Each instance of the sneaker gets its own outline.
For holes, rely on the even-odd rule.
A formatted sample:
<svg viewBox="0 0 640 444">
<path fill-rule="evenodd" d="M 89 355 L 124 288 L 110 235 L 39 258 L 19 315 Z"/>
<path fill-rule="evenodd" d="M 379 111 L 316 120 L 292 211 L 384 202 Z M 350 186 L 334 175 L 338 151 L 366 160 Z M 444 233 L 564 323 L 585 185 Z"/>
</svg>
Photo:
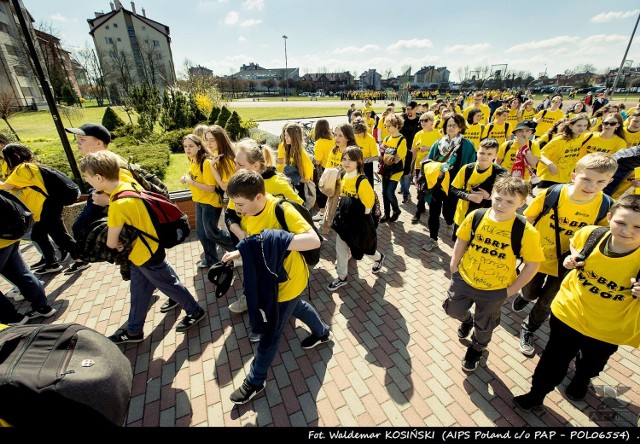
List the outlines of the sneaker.
<svg viewBox="0 0 640 444">
<path fill-rule="evenodd" d="M 343 279 L 337 278 L 327 286 L 328 290 L 333 291 L 337 290 L 339 288 L 345 285 L 347 285 L 347 278 Z"/>
<path fill-rule="evenodd" d="M 381 253 L 381 257 L 379 261 L 374 262 L 373 266 L 372 267 L 372 273 L 376 274 L 380 272 L 384 263 L 386 256 L 384 253 Z"/>
<path fill-rule="evenodd" d="M 312 219 L 314 222 L 318 222 L 322 221 L 324 217 L 324 213 L 320 213 L 320 212 L 318 213 L 312 217 Z"/>
<path fill-rule="evenodd" d="M 166 313 L 171 311 L 179 306 L 179 304 L 175 301 L 169 298 L 165 302 L 160 308 L 160 312 L 162 313 Z"/>
<path fill-rule="evenodd" d="M 320 344 L 328 342 L 333 339 L 333 335 L 331 331 L 320 337 L 315 335 L 316 334 L 311 334 L 301 342 L 302 349 L 310 349 L 315 347 Z"/>
<path fill-rule="evenodd" d="M 390 222 L 396 222 L 399 218 L 401 214 L 400 210 L 399 212 L 393 214 L 389 219 Z"/>
<path fill-rule="evenodd" d="M 512 310 L 515 312 L 521 312 L 530 303 L 520 294 L 518 294 L 514 299 L 512 303 Z"/>
<path fill-rule="evenodd" d="M 438 247 L 438 243 L 437 240 L 430 238 L 428 238 L 427 241 L 422 247 L 425 251 L 430 251 Z"/>
<path fill-rule="evenodd" d="M 64 272 L 65 275 L 71 275 L 75 273 L 79 272 L 90 267 L 91 264 L 89 262 L 79 261 L 75 261 L 71 266 L 67 268 Z"/>
<path fill-rule="evenodd" d="M 402 203 L 407 203 L 409 200 L 409 195 L 405 195 L 403 198 Z"/>
<path fill-rule="evenodd" d="M 71 256 L 69 252 L 62 250 L 60 252 L 60 258 L 58 261 L 58 262 L 63 263 L 71 259 Z"/>
<path fill-rule="evenodd" d="M 192 315 L 188 315 L 183 318 L 180 322 L 176 328 L 176 332 L 185 332 L 194 325 L 203 320 L 206 316 L 206 311 L 201 308 L 196 314 Z"/>
<path fill-rule="evenodd" d="M 473 346 L 469 346 L 462 362 L 462 369 L 467 372 L 473 372 L 478 366 L 481 357 L 483 353 L 481 350 L 476 350 Z"/>
<path fill-rule="evenodd" d="M 13 287 L 9 292 L 7 292 L 6 296 L 11 298 L 15 301 L 18 302 L 24 300 L 24 296 L 22 295 L 20 291 L 17 287 Z"/>
<path fill-rule="evenodd" d="M 55 263 L 47 265 L 42 266 L 42 267 L 35 270 L 33 274 L 40 275 L 44 275 L 52 273 L 56 273 L 62 270 L 64 268 L 57 262 L 55 262 Z"/>
<path fill-rule="evenodd" d="M 245 379 L 242 384 L 241 387 L 236 390 L 230 395 L 230 399 L 233 403 L 238 405 L 245 404 L 256 396 L 264 391 L 266 386 L 266 381 L 260 386 L 256 386 L 250 383 Z"/>
<path fill-rule="evenodd" d="M 390 220 L 390 219 L 389 215 L 383 215 L 380 219 L 379 221 L 380 223 L 387 222 Z"/>
<path fill-rule="evenodd" d="M 234 313 L 242 313 L 246 311 L 247 311 L 247 304 L 246 297 L 243 293 L 235 302 L 229 305 L 229 310 Z"/>
<path fill-rule="evenodd" d="M 421 215 L 420 213 L 416 213 L 411 220 L 412 225 L 413 224 L 415 224 L 419 223 Z"/>
<path fill-rule="evenodd" d="M 212 264 L 203 259 L 203 260 L 198 261 L 196 265 L 199 268 L 210 268 Z"/>
<path fill-rule="evenodd" d="M 42 258 L 36 263 L 30 266 L 30 269 L 33 270 L 40 268 L 46 265 L 46 261 L 44 257 L 40 257 Z"/>
<path fill-rule="evenodd" d="M 530 412 L 543 409 L 543 404 L 541 400 L 535 399 L 531 393 L 527 393 L 527 394 L 514 397 L 512 401 L 513 401 L 514 406 L 526 412 Z"/>
<path fill-rule="evenodd" d="M 138 343 L 143 341 L 144 337 L 143 333 L 139 333 L 138 335 L 132 335 L 128 333 L 125 329 L 119 329 L 112 335 L 107 338 L 116 344 L 131 343 Z"/>
<path fill-rule="evenodd" d="M 533 332 L 527 331 L 529 330 L 522 329 L 520 335 L 520 342 L 519 349 L 524 355 L 529 356 L 533 356 L 535 352 L 533 336 Z"/>
<path fill-rule="evenodd" d="M 468 337 L 473 327 L 473 318 L 470 319 L 470 320 L 466 322 L 462 322 L 459 327 L 457 332 L 460 339 L 463 339 Z"/>
<path fill-rule="evenodd" d="M 47 305 L 39 309 L 33 309 L 25 313 L 25 316 L 31 320 L 42 317 L 47 318 L 52 316 L 58 311 L 52 307 Z"/>
<path fill-rule="evenodd" d="M 566 397 L 572 401 L 577 402 L 583 401 L 586 397 L 589 387 L 589 379 L 585 383 L 578 381 L 574 378 L 570 383 L 565 389 L 565 393 Z"/>
<path fill-rule="evenodd" d="M 249 342 L 255 343 L 260 341 L 262 336 L 261 334 L 251 332 L 248 336 L 248 339 L 251 341 Z"/>
<path fill-rule="evenodd" d="M 15 326 L 24 325 L 28 323 L 30 319 L 28 316 L 24 315 L 19 321 L 13 322 L 8 323 L 7 325 L 11 326 Z"/>
</svg>

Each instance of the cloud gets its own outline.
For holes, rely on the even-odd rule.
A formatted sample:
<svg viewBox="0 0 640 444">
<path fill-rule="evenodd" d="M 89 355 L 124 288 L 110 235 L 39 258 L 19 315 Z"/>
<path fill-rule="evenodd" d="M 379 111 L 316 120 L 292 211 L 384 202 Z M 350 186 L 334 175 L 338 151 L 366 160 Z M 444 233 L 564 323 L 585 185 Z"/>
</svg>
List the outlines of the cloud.
<svg viewBox="0 0 640 444">
<path fill-rule="evenodd" d="M 536 41 L 536 40 L 529 42 L 515 45 L 507 49 L 504 53 L 515 53 L 523 51 L 527 51 L 545 49 L 554 48 L 560 45 L 571 44 L 575 43 L 581 39 L 576 36 L 558 36 L 554 38 Z"/>
<path fill-rule="evenodd" d="M 491 48 L 491 45 L 488 43 L 478 43 L 480 44 L 467 45 L 459 44 L 443 48 L 443 54 L 460 53 L 471 54 L 475 54 L 479 52 L 485 51 Z"/>
<path fill-rule="evenodd" d="M 196 7 L 197 9 L 206 10 L 211 10 L 217 7 L 218 4 L 221 4 L 226 3 L 227 0 L 201 0 L 197 3 Z"/>
<path fill-rule="evenodd" d="M 51 20 L 54 21 L 64 22 L 68 21 L 67 17 L 66 17 L 61 14 L 57 13 L 52 15 L 51 16 Z"/>
<path fill-rule="evenodd" d="M 234 25 L 238 23 L 239 19 L 239 13 L 236 11 L 230 11 L 230 13 L 229 11 L 225 17 L 224 22 L 224 23 L 228 25 Z"/>
<path fill-rule="evenodd" d="M 249 10 L 255 9 L 260 10 L 262 10 L 264 6 L 264 1 L 262 0 L 245 0 L 242 5 L 243 5 L 244 9 Z"/>
<path fill-rule="evenodd" d="M 240 23 L 240 26 L 243 27 L 248 27 L 257 25 L 262 23 L 264 21 L 260 19 L 249 19 Z"/>
<path fill-rule="evenodd" d="M 615 12 L 613 11 L 600 13 L 590 19 L 591 22 L 596 23 L 603 23 L 608 22 L 614 20 L 623 19 L 635 16 L 640 12 L 640 10 L 636 9 L 631 11 L 621 12 Z"/>
<path fill-rule="evenodd" d="M 421 39 L 423 40 L 415 39 L 409 40 L 399 40 L 395 43 L 392 44 L 387 47 L 387 50 L 392 51 L 404 50 L 409 49 L 417 49 L 431 47 L 433 43 L 428 39 Z"/>
<path fill-rule="evenodd" d="M 247 39 L 243 36 L 240 36 L 238 39 L 239 42 L 245 42 L 246 40 Z"/>
<path fill-rule="evenodd" d="M 337 48 L 332 51 L 333 54 L 358 54 L 370 52 L 379 50 L 380 48 L 378 45 L 369 44 L 361 47 L 353 46 L 349 46 L 341 48 Z"/>
</svg>

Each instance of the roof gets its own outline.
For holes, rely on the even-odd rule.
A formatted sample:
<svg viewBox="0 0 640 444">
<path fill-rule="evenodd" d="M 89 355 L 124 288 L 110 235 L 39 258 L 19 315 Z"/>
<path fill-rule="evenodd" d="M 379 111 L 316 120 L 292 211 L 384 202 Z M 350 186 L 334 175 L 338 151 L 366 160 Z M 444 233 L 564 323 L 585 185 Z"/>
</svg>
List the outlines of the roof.
<svg viewBox="0 0 640 444">
<path fill-rule="evenodd" d="M 108 23 L 121 11 L 125 14 L 133 16 L 164 35 L 169 36 L 170 32 L 170 28 L 168 26 L 128 10 L 124 6 L 100 15 L 92 19 L 86 19 L 91 28 L 89 34 L 93 35 L 95 30 Z"/>
</svg>

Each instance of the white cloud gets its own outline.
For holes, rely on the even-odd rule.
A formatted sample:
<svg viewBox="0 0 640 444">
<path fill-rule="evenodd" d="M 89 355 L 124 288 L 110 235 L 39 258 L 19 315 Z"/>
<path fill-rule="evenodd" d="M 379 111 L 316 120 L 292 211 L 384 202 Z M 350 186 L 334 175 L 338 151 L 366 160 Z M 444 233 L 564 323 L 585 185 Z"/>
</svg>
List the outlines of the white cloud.
<svg viewBox="0 0 640 444">
<path fill-rule="evenodd" d="M 225 17 L 224 22 L 224 23 L 228 25 L 234 25 L 238 23 L 239 19 L 239 13 L 236 11 L 230 11 L 230 13 L 229 11 Z"/>
<path fill-rule="evenodd" d="M 243 27 L 248 27 L 257 25 L 262 23 L 264 21 L 260 19 L 249 19 L 242 22 L 241 22 L 240 26 Z"/>
<path fill-rule="evenodd" d="M 260 10 L 262 10 L 264 6 L 264 1 L 262 0 L 245 0 L 242 5 L 243 5 L 244 9 L 249 10 L 255 9 Z"/>
<path fill-rule="evenodd" d="M 245 42 L 246 40 L 247 39 L 243 36 L 240 36 L 238 39 L 239 42 Z"/>
<path fill-rule="evenodd" d="M 427 39 L 421 39 L 423 40 L 415 39 L 409 40 L 400 40 L 388 46 L 386 50 L 393 51 L 403 50 L 410 49 L 419 49 L 433 46 L 431 40 Z"/>
<path fill-rule="evenodd" d="M 628 37 L 620 35 L 614 34 L 601 34 L 597 35 L 593 35 L 586 38 L 580 41 L 579 44 L 582 46 L 589 46 L 601 44 L 605 43 L 624 42 L 628 42 Z"/>
<path fill-rule="evenodd" d="M 201 0 L 197 3 L 196 7 L 197 9 L 206 10 L 211 10 L 217 7 L 218 4 L 221 4 L 226 3 L 227 0 Z"/>
<path fill-rule="evenodd" d="M 536 40 L 529 42 L 515 45 L 507 49 L 504 53 L 515 53 L 523 51 L 527 51 L 544 49 L 555 48 L 561 45 L 572 44 L 577 42 L 581 39 L 576 36 L 558 36 L 554 38 L 536 41 Z"/>
<path fill-rule="evenodd" d="M 369 44 L 361 47 L 353 46 L 349 46 L 341 48 L 337 48 L 332 51 L 333 54 L 358 54 L 370 52 L 379 50 L 380 48 L 378 45 Z"/>
<path fill-rule="evenodd" d="M 443 48 L 443 54 L 460 53 L 471 54 L 475 54 L 479 52 L 485 51 L 491 48 L 491 45 L 488 43 L 477 43 L 479 44 L 467 45 L 459 44 Z"/>
<path fill-rule="evenodd" d="M 640 11 L 639 9 L 630 11 L 622 12 L 615 12 L 613 11 L 600 13 L 590 19 L 591 22 L 596 23 L 603 23 L 608 22 L 613 20 L 629 18 L 629 17 L 636 16 Z"/>
<path fill-rule="evenodd" d="M 51 15 L 51 20 L 54 21 L 64 22 L 68 21 L 67 17 L 59 13 L 58 13 Z"/>
</svg>

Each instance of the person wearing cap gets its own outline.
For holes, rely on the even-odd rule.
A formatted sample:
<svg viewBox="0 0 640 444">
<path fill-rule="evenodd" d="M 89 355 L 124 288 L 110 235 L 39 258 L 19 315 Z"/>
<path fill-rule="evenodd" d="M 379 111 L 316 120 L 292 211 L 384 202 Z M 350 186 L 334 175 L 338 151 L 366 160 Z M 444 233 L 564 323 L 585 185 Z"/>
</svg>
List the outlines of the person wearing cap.
<svg viewBox="0 0 640 444">
<path fill-rule="evenodd" d="M 520 177 L 529 182 L 533 174 L 535 178 L 535 169 L 540 158 L 540 149 L 539 144 L 531 139 L 535 126 L 534 122 L 527 120 L 518 123 L 513 133 L 514 139 L 502 143 L 497 153 L 496 163 L 504 167 L 513 176 Z"/>
<path fill-rule="evenodd" d="M 487 125 L 490 114 L 490 110 L 489 106 L 483 103 L 484 97 L 484 93 L 481 91 L 476 91 L 473 96 L 473 104 L 470 106 L 464 109 L 463 114 L 464 120 L 466 121 L 468 117 L 469 112 L 473 109 L 482 109 L 482 119 L 479 124 Z"/>
</svg>

